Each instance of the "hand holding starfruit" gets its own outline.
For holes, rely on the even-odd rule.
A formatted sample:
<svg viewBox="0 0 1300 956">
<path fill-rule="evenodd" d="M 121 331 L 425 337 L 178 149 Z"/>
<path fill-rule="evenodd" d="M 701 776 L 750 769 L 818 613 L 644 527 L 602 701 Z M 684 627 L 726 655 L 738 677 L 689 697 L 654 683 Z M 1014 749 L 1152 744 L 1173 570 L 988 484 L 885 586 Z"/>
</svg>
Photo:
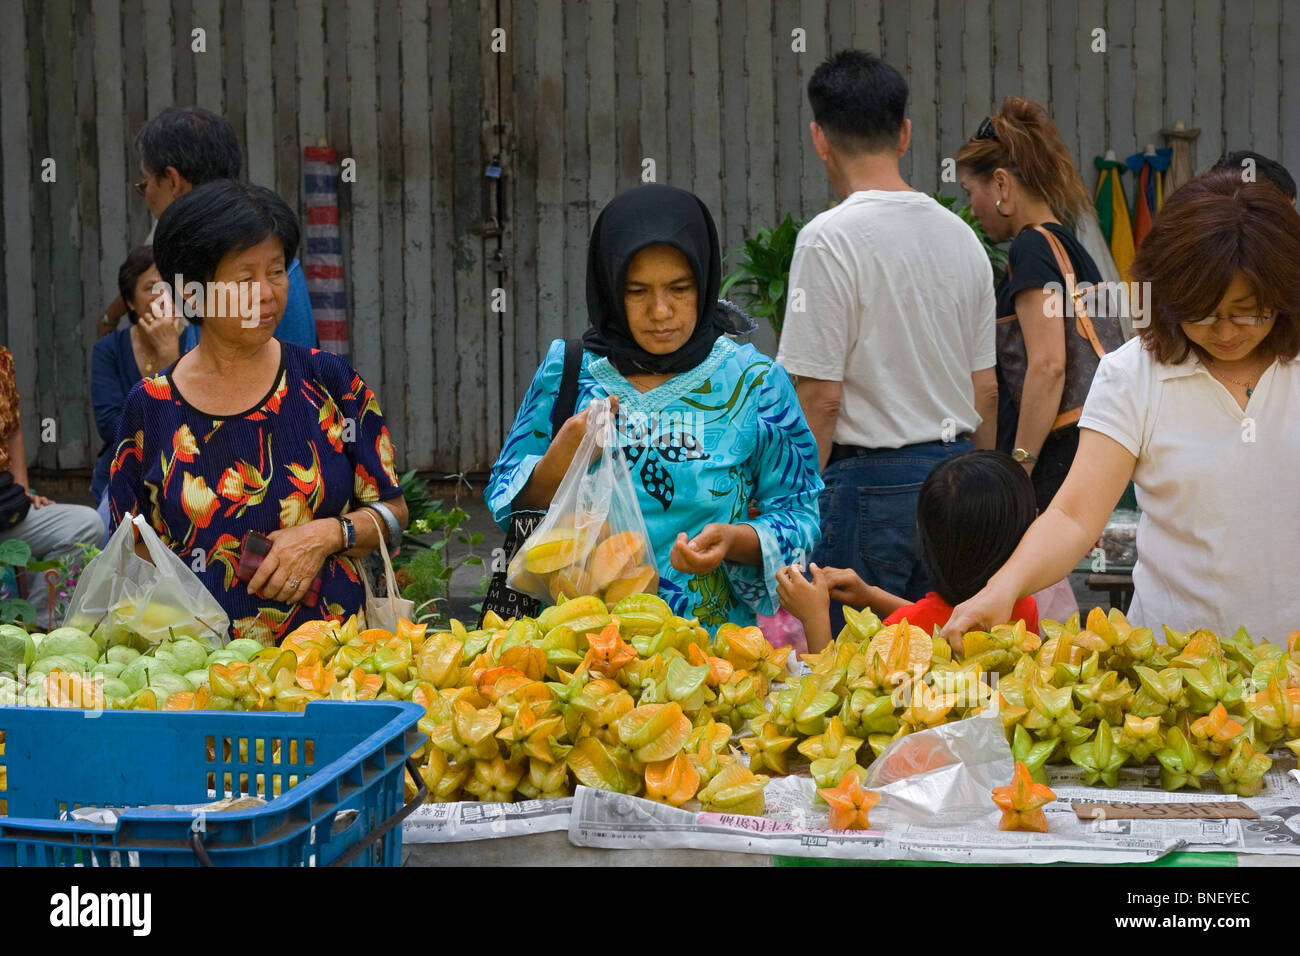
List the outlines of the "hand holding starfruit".
<svg viewBox="0 0 1300 956">
<path fill-rule="evenodd" d="M 1055 793 L 1044 784 L 1034 782 L 1027 767 L 1019 761 L 1015 765 L 1011 784 L 993 789 L 993 802 L 1003 811 L 999 824 L 999 830 L 1021 830 L 1035 832 L 1047 832 L 1047 823 L 1042 807 L 1056 799 Z"/>
<path fill-rule="evenodd" d="M 733 762 L 719 771 L 699 793 L 698 797 L 705 811 L 756 816 L 761 816 L 765 810 L 764 788 L 769 779 L 766 775 L 752 773 L 748 768 Z"/>
<path fill-rule="evenodd" d="M 861 779 L 858 771 L 851 771 L 844 776 L 837 787 L 819 789 L 818 794 L 830 807 L 829 824 L 831 829 L 848 830 L 859 829 L 870 830 L 869 811 L 879 803 L 881 796 L 878 792 L 865 789 L 861 786 Z"/>
</svg>

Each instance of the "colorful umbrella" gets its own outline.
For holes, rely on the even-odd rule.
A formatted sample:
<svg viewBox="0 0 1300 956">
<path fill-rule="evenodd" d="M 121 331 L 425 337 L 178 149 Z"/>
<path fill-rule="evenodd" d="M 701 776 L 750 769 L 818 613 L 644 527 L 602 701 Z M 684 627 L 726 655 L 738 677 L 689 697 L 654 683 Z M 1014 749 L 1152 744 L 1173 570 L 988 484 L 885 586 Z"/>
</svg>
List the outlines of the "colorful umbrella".
<svg viewBox="0 0 1300 956">
<path fill-rule="evenodd" d="M 1135 247 L 1140 245 L 1150 228 L 1156 215 L 1163 203 L 1162 178 L 1159 174 L 1169 168 L 1173 150 L 1167 147 L 1158 150 L 1149 145 L 1146 152 L 1133 154 L 1127 158 L 1127 165 L 1138 177 L 1138 187 L 1135 199 L 1134 226 Z"/>
<path fill-rule="evenodd" d="M 1128 281 L 1129 270 L 1135 256 L 1135 249 L 1129 212 L 1120 177 L 1126 170 L 1125 164 L 1115 159 L 1113 153 L 1094 158 L 1094 164 L 1100 174 L 1095 199 L 1099 223 L 1110 247 L 1113 258 L 1123 280 Z"/>
</svg>

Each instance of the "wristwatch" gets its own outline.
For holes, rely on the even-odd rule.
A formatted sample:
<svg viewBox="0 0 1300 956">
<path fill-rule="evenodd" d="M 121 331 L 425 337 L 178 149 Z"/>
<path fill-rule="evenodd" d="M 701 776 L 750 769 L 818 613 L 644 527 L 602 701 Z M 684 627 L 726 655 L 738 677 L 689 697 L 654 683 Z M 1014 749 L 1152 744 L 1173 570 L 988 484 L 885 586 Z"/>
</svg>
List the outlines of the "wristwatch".
<svg viewBox="0 0 1300 956">
<path fill-rule="evenodd" d="M 1029 453 L 1025 449 L 1017 447 L 1013 450 L 1012 457 L 1019 463 L 1035 464 L 1039 460 L 1037 455 Z"/>
<path fill-rule="evenodd" d="M 355 547 L 355 528 L 351 520 L 345 517 L 340 516 L 336 517 L 340 524 L 343 532 L 344 544 L 342 551 L 346 552 Z"/>
</svg>

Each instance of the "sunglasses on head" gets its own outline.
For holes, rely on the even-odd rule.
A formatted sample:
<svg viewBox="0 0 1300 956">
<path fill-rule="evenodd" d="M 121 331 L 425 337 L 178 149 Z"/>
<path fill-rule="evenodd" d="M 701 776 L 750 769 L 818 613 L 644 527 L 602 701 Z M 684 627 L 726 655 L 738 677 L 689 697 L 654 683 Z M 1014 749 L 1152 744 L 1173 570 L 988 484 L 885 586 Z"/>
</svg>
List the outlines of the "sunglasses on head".
<svg viewBox="0 0 1300 956">
<path fill-rule="evenodd" d="M 997 137 L 995 129 L 992 123 L 991 117 L 986 117 L 982 122 L 976 132 L 974 138 L 977 140 L 992 140 L 997 141 Z"/>
</svg>

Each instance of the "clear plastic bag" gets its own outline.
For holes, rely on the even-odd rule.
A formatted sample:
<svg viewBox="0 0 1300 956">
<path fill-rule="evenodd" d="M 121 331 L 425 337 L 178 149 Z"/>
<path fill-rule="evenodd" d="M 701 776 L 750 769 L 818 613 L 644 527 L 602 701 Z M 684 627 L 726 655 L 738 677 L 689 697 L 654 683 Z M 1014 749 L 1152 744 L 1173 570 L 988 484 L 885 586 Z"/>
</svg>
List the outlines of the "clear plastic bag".
<svg viewBox="0 0 1300 956">
<path fill-rule="evenodd" d="M 592 401 L 586 432 L 544 518 L 524 542 L 508 567 L 507 587 L 548 603 L 592 593 L 611 606 L 630 594 L 657 592 L 659 575 L 634 486 L 619 442 L 613 413 L 608 399 Z"/>
<path fill-rule="evenodd" d="M 988 815 L 993 808 L 990 791 L 1010 780 L 1014 763 L 996 703 L 992 703 L 977 715 L 904 736 L 887 747 L 871 765 L 864 786 L 882 793 L 881 806 L 912 823 L 933 827 L 956 827 Z"/>
<path fill-rule="evenodd" d="M 71 598 L 65 624 L 89 631 L 97 628 L 107 644 L 126 643 L 153 645 L 172 637 L 189 636 L 220 647 L 228 641 L 229 618 L 216 600 L 186 564 L 164 544 L 142 515 L 133 517 L 129 512 L 111 537 L 103 551 L 86 566 Z M 134 552 L 137 530 L 153 562 L 146 561 Z"/>
</svg>

